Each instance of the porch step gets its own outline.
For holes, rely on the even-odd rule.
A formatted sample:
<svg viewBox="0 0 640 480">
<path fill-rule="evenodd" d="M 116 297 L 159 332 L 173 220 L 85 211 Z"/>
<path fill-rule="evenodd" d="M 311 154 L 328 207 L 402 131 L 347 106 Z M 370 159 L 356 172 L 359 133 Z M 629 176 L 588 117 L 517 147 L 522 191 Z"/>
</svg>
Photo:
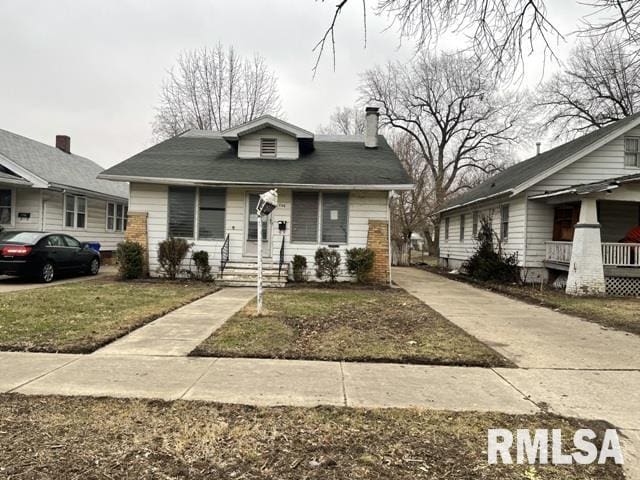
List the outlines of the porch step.
<svg viewBox="0 0 640 480">
<path fill-rule="evenodd" d="M 216 281 L 217 284 L 221 286 L 234 287 L 257 287 L 255 278 L 252 280 L 244 278 L 229 278 L 225 276 L 225 277 Z M 286 280 L 269 280 L 263 279 L 263 288 L 281 288 L 286 286 L 287 282 Z"/>
<path fill-rule="evenodd" d="M 233 262 L 229 261 L 225 267 L 225 271 L 232 268 L 237 269 L 250 269 L 257 270 L 257 262 L 253 261 L 241 262 Z M 263 270 L 275 269 L 276 271 L 278 268 L 278 263 L 270 261 L 268 262 L 262 262 Z M 283 269 L 284 267 L 287 265 L 283 265 Z"/>
<path fill-rule="evenodd" d="M 222 277 L 235 276 L 250 276 L 256 278 L 257 276 L 257 269 L 246 269 L 248 270 L 233 268 L 225 268 Z M 263 278 L 269 278 L 273 277 L 277 278 L 278 276 L 283 277 L 283 278 L 287 276 L 286 271 L 281 271 L 280 276 L 277 269 L 263 270 Z"/>
<path fill-rule="evenodd" d="M 252 261 L 242 262 L 243 261 L 227 262 L 222 275 L 218 274 L 216 278 L 218 284 L 225 286 L 232 286 L 255 287 L 257 280 L 257 263 Z M 286 286 L 287 280 L 287 265 L 282 265 L 282 270 L 279 274 L 278 268 L 278 264 L 270 261 L 263 263 L 262 269 L 263 275 L 263 286 L 266 288 Z"/>
</svg>

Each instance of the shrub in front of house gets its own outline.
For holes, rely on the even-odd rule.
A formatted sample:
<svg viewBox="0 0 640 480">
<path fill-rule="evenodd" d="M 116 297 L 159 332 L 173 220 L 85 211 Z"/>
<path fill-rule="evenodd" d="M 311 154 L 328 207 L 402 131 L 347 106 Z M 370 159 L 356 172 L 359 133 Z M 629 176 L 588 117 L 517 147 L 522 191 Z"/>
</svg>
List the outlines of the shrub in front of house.
<svg viewBox="0 0 640 480">
<path fill-rule="evenodd" d="M 301 255 L 294 255 L 292 262 L 292 266 L 294 281 L 298 282 L 302 282 L 306 280 L 307 258 Z"/>
<path fill-rule="evenodd" d="M 480 227 L 476 238 L 478 244 L 475 253 L 465 261 L 462 266 L 463 271 L 476 280 L 504 283 L 518 282 L 520 279 L 518 263 L 518 256 L 517 252 L 509 255 L 505 254 L 499 240 L 492 227 L 491 219 L 483 217 L 480 222 Z"/>
<path fill-rule="evenodd" d="M 315 259 L 316 277 L 322 280 L 327 278 L 331 283 L 335 282 L 339 274 L 339 270 L 341 262 L 341 254 L 336 250 L 331 249 L 324 247 L 320 247 L 315 254 Z"/>
<path fill-rule="evenodd" d="M 193 277 L 198 280 L 203 281 L 207 281 L 211 280 L 211 268 L 209 262 L 209 255 L 207 251 L 202 250 L 194 252 L 192 258 L 195 265 L 195 272 L 192 272 Z"/>
<path fill-rule="evenodd" d="M 374 266 L 375 252 L 368 248 L 353 248 L 346 251 L 346 267 L 350 275 L 354 276 L 359 283 L 365 283 L 369 281 L 369 278 Z"/>
<path fill-rule="evenodd" d="M 116 251 L 116 259 L 118 266 L 118 273 L 120 278 L 126 280 L 140 278 L 144 275 L 144 248 L 140 243 L 127 240 L 118 244 Z"/>
<path fill-rule="evenodd" d="M 158 250 L 158 261 L 160 265 L 160 270 L 169 280 L 175 280 L 181 271 L 181 266 L 191 246 L 184 238 L 174 238 L 172 237 L 159 243 Z"/>
</svg>

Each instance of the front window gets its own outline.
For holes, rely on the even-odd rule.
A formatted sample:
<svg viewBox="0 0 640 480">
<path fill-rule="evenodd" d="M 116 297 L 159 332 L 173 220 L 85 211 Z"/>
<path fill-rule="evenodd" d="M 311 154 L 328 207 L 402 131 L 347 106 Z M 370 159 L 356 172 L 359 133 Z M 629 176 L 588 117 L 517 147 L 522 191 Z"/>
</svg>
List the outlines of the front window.
<svg viewBox="0 0 640 480">
<path fill-rule="evenodd" d="M 201 239 L 223 239 L 225 231 L 225 217 L 226 193 L 225 189 L 215 188 L 199 188 L 198 237 Z"/>
<path fill-rule="evenodd" d="M 226 198 L 226 190 L 221 188 L 173 187 L 169 187 L 169 209 L 168 216 L 169 220 L 168 233 L 170 237 L 195 238 L 197 224 L 197 238 L 204 240 L 216 240 L 224 238 L 225 230 Z"/>
<path fill-rule="evenodd" d="M 192 187 L 169 187 L 168 208 L 168 214 L 169 220 L 168 231 L 169 237 L 194 238 L 195 216 L 196 192 L 196 188 Z"/>
<path fill-rule="evenodd" d="M 119 203 L 107 202 L 107 216 L 106 229 L 109 231 L 114 231 L 118 232 L 126 230 L 127 214 L 127 206 Z"/>
<path fill-rule="evenodd" d="M 625 166 L 640 167 L 640 137 L 625 137 L 624 141 L 625 149 Z"/>
<path fill-rule="evenodd" d="M 70 228 L 84 229 L 86 225 L 87 198 L 74 195 L 65 195 L 65 227 Z"/>
<path fill-rule="evenodd" d="M 310 243 L 346 244 L 348 240 L 348 228 L 349 194 L 345 192 L 322 193 L 314 192 L 294 192 L 292 204 L 292 221 L 291 242 Z"/>
<path fill-rule="evenodd" d="M 12 191 L 8 189 L 0 189 L 0 224 L 4 225 L 8 225 L 12 223 Z"/>
<path fill-rule="evenodd" d="M 501 239 L 507 241 L 509 234 L 509 205 L 501 205 Z"/>
</svg>

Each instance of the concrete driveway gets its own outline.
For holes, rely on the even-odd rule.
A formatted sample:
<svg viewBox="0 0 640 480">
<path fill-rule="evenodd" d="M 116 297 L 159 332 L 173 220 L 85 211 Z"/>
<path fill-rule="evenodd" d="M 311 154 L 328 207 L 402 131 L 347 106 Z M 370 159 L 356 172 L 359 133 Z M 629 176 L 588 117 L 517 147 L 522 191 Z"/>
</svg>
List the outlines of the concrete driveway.
<svg viewBox="0 0 640 480">
<path fill-rule="evenodd" d="M 17 291 L 28 290 L 53 286 L 69 283 L 84 282 L 82 281 L 93 280 L 108 277 L 116 274 L 116 268 L 112 266 L 102 266 L 98 275 L 94 276 L 87 275 L 63 277 L 48 284 L 35 282 L 29 279 L 0 275 L 0 293 L 5 293 Z"/>
<path fill-rule="evenodd" d="M 572 316 L 559 313 L 547 308 L 535 306 L 415 268 L 393 268 L 393 279 L 397 284 L 441 314 L 449 320 L 511 360 L 521 368 L 548 368 L 610 370 L 640 370 L 640 337 L 629 333 L 607 329 L 598 325 Z"/>
</svg>

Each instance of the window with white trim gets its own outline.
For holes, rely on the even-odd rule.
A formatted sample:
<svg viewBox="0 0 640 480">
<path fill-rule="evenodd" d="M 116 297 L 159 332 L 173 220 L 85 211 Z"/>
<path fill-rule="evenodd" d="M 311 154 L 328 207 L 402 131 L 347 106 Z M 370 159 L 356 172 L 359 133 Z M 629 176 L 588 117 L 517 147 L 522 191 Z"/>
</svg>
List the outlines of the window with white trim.
<svg viewBox="0 0 640 480">
<path fill-rule="evenodd" d="M 292 205 L 292 218 L 291 241 L 301 243 L 347 244 L 348 238 L 349 192 L 293 192 Z"/>
<path fill-rule="evenodd" d="M 276 158 L 277 154 L 277 138 L 260 138 L 260 157 L 265 158 Z"/>
<path fill-rule="evenodd" d="M 460 215 L 460 223 L 459 238 L 460 242 L 464 242 L 465 234 L 465 225 L 466 219 L 464 214 Z"/>
<path fill-rule="evenodd" d="M 224 238 L 225 230 L 226 198 L 226 190 L 221 188 L 173 187 L 169 187 L 168 200 L 168 236 L 173 237 L 204 240 L 216 240 Z"/>
<path fill-rule="evenodd" d="M 476 238 L 478 233 L 479 218 L 479 214 L 478 210 L 473 212 L 472 223 L 472 234 L 474 239 Z"/>
<path fill-rule="evenodd" d="M 501 205 L 501 230 L 500 228 L 501 239 L 504 241 L 508 240 L 509 234 L 509 217 L 510 213 L 509 208 L 509 204 Z"/>
<path fill-rule="evenodd" d="M 71 228 L 82 229 L 86 228 L 86 223 L 87 201 L 86 197 L 65 194 L 64 199 L 64 208 L 65 214 L 64 227 Z"/>
<path fill-rule="evenodd" d="M 125 204 L 113 202 L 107 202 L 106 223 L 106 231 L 119 232 L 126 230 L 128 209 Z"/>
<path fill-rule="evenodd" d="M 444 237 L 445 241 L 448 241 L 449 239 L 450 221 L 450 217 L 446 217 L 444 221 Z"/>
<path fill-rule="evenodd" d="M 0 225 L 8 225 L 12 224 L 13 212 L 13 208 L 12 201 L 13 199 L 12 190 L 8 189 L 0 189 Z"/>
<path fill-rule="evenodd" d="M 625 166 L 636 167 L 640 167 L 640 137 L 625 137 L 624 140 L 625 154 L 625 158 L 624 162 Z"/>
</svg>

